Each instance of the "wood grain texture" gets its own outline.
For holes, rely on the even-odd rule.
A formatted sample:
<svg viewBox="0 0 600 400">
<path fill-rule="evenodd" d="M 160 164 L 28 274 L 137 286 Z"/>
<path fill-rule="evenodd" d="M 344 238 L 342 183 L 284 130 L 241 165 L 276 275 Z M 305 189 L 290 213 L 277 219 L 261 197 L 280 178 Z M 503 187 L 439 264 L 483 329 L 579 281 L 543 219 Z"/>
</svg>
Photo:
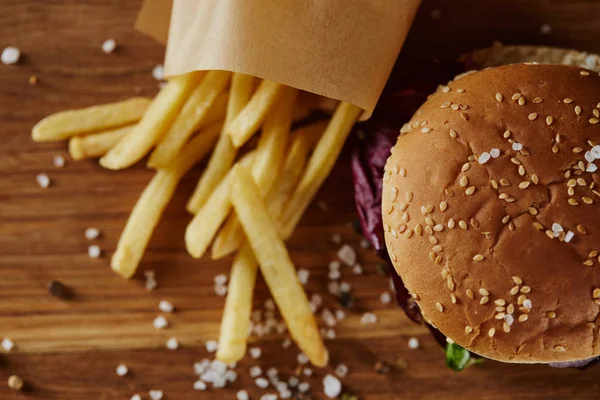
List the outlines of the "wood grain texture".
<svg viewBox="0 0 600 400">
<path fill-rule="evenodd" d="M 217 262 L 191 259 L 184 251 L 183 233 L 189 217 L 183 209 L 200 171 L 199 167 L 186 176 L 152 239 L 141 269 L 155 269 L 160 288 L 148 294 L 140 277 L 125 282 L 111 272 L 108 263 L 131 207 L 153 174 L 141 164 L 117 173 L 101 169 L 95 162 L 70 162 L 62 169 L 51 165 L 55 154 L 67 155 L 65 144 L 34 144 L 30 138 L 31 126 L 48 114 L 59 110 L 114 101 L 136 95 L 154 95 L 157 86 L 150 73 L 162 59 L 164 48 L 132 29 L 139 1 L 37 1 L 1 0 L 0 5 L 0 47 L 16 45 L 24 54 L 18 66 L 0 66 L 0 337 L 11 337 L 18 344 L 15 353 L 1 357 L 0 383 L 16 372 L 28 382 L 31 389 L 17 396 L 0 384 L 0 398 L 55 399 L 128 399 L 134 392 L 145 393 L 152 388 L 161 388 L 170 399 L 233 399 L 238 388 L 249 388 L 255 399 L 260 397 L 246 371 L 252 365 L 275 366 L 285 375 L 294 372 L 297 349 L 282 351 L 278 336 L 260 341 L 264 356 L 258 361 L 243 360 L 238 370 L 241 377 L 231 389 L 193 393 L 193 362 L 207 356 L 203 341 L 216 338 L 224 299 L 213 294 L 213 275 L 228 271 L 230 259 Z M 375 272 L 375 256 L 368 249 L 359 256 L 367 274 L 360 276 L 344 274 L 358 298 L 353 314 L 337 328 L 338 340 L 328 342 L 333 366 L 344 361 L 351 370 L 343 385 L 367 400 L 413 399 L 593 399 L 598 398 L 598 367 L 587 371 L 557 370 L 542 366 L 513 366 L 490 362 L 456 375 L 444 367 L 442 353 L 423 327 L 410 323 L 395 307 L 381 305 L 378 294 L 389 289 L 387 281 Z M 485 2 L 425 0 L 400 60 L 437 56 L 448 57 L 501 40 L 507 43 L 552 44 L 600 52 L 600 3 L 593 0 L 489 0 Z M 359 238 L 347 224 L 355 217 L 351 196 L 351 182 L 346 153 L 317 197 L 328 202 L 331 213 L 312 205 L 288 246 L 296 266 L 311 270 L 308 293 L 326 293 L 327 263 L 335 257 L 336 246 L 329 240 L 335 232 L 357 247 Z M 168 330 L 156 331 L 151 327 L 159 299 L 169 299 L 177 308 Z M 76 289 L 77 299 L 68 303 L 47 296 L 46 284 L 55 278 Z M 104 251 L 102 259 L 89 260 L 83 230 L 92 225 L 103 231 L 98 243 Z M 407 361 L 410 367 L 379 376 L 372 368 L 378 359 L 394 364 L 399 357 Z M 379 315 L 379 323 L 367 328 L 359 326 L 360 313 L 372 309 Z M 100 43 L 112 36 L 120 46 L 116 54 L 102 54 Z M 39 188 L 34 179 L 38 172 L 47 172 L 54 183 L 47 191 Z M 165 351 L 164 342 L 175 335 L 183 345 L 179 351 Z M 113 370 L 122 361 L 132 370 L 129 376 L 119 379 Z M 321 371 L 310 379 L 316 398 L 321 398 Z M 405 345 L 410 336 L 420 337 L 422 348 L 415 352 Z M 257 304 L 269 294 L 263 281 L 259 280 L 256 293 Z M 552 35 L 542 35 L 538 27 L 547 21 L 553 28 Z M 40 77 L 37 86 L 27 84 L 31 74 Z M 442 17 L 433 21 L 431 11 L 440 8 Z M 334 307 L 335 299 L 325 295 L 325 303 Z"/>
</svg>

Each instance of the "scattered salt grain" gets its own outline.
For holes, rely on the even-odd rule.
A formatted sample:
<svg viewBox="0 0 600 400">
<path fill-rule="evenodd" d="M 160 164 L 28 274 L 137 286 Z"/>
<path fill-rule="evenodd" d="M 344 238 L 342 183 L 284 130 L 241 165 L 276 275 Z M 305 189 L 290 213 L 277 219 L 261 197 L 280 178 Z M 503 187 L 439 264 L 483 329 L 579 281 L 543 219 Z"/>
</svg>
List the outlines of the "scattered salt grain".
<svg viewBox="0 0 600 400">
<path fill-rule="evenodd" d="M 214 283 L 217 285 L 224 285 L 226 284 L 228 279 L 227 275 L 223 274 L 219 274 L 214 277 Z"/>
<path fill-rule="evenodd" d="M 132 400 L 142 400 L 142 399 L 141 395 L 137 394 L 135 394 L 129 399 Z"/>
<path fill-rule="evenodd" d="M 36 176 L 36 181 L 40 187 L 45 189 L 49 187 L 51 182 L 49 177 L 48 175 L 44 173 L 41 173 Z"/>
<path fill-rule="evenodd" d="M 494 149 L 491 149 L 490 154 L 492 158 L 496 158 L 500 156 L 500 150 L 496 148 L 492 148 Z"/>
<path fill-rule="evenodd" d="M 3 49 L 0 59 L 4 65 L 11 65 L 15 64 L 19 61 L 20 57 L 20 51 L 19 49 L 15 47 L 10 46 Z"/>
<path fill-rule="evenodd" d="M 369 241 L 365 238 L 362 238 L 360 242 L 360 247 L 363 249 L 369 249 L 371 245 Z"/>
<path fill-rule="evenodd" d="M 163 65 L 159 64 L 154 67 L 152 71 L 152 75 L 155 80 L 160 81 L 164 80 L 164 69 Z"/>
<path fill-rule="evenodd" d="M 65 165 L 65 161 L 64 157 L 60 155 L 57 155 L 53 157 L 53 165 L 56 167 L 60 168 L 64 166 Z"/>
<path fill-rule="evenodd" d="M 564 241 L 568 243 L 571 241 L 574 236 L 574 233 L 572 231 L 568 231 L 565 236 Z"/>
<path fill-rule="evenodd" d="M 235 382 L 237 379 L 237 373 L 233 370 L 227 370 L 224 376 L 228 382 Z"/>
<path fill-rule="evenodd" d="M 205 346 L 206 350 L 211 353 L 216 351 L 218 348 L 218 342 L 215 340 L 208 340 L 210 341 L 206 341 Z"/>
<path fill-rule="evenodd" d="M 158 305 L 158 309 L 163 312 L 167 313 L 171 313 L 174 311 L 174 307 L 173 304 L 168 301 L 164 300 L 161 300 Z"/>
<path fill-rule="evenodd" d="M 310 273 L 307 269 L 302 268 L 297 271 L 297 275 L 299 280 L 302 285 L 306 285 L 308 282 L 309 277 Z"/>
<path fill-rule="evenodd" d="M 341 274 L 339 270 L 330 270 L 328 274 L 328 278 L 331 280 L 336 280 L 340 278 L 341 276 Z"/>
<path fill-rule="evenodd" d="M 214 289 L 215 294 L 221 297 L 225 296 L 227 293 L 227 286 L 220 285 L 216 285 L 215 284 Z"/>
<path fill-rule="evenodd" d="M 116 41 L 113 39 L 109 39 L 103 42 L 101 47 L 103 52 L 107 54 L 109 54 L 113 52 L 116 49 L 117 45 Z"/>
<path fill-rule="evenodd" d="M 249 353 L 250 355 L 253 359 L 257 359 L 261 357 L 262 352 L 261 348 L 257 347 L 253 347 L 249 349 Z"/>
<path fill-rule="evenodd" d="M 254 378 L 255 378 L 261 375 L 262 373 L 262 369 L 258 366 L 252 366 L 249 371 L 251 377 Z"/>
<path fill-rule="evenodd" d="M 587 162 L 591 162 L 595 161 L 596 157 L 593 155 L 591 151 L 586 151 L 584 155 L 584 157 Z"/>
<path fill-rule="evenodd" d="M 330 281 L 327 285 L 328 292 L 333 295 L 338 295 L 339 293 L 339 283 L 336 281 Z"/>
<path fill-rule="evenodd" d="M 363 272 L 362 266 L 358 264 L 356 264 L 352 269 L 353 273 L 356 275 L 361 275 Z"/>
<path fill-rule="evenodd" d="M 277 395 L 273 394 L 263 394 L 260 398 L 260 400 L 278 400 Z"/>
<path fill-rule="evenodd" d="M 518 151 L 522 150 L 523 146 L 522 144 L 517 142 L 513 142 L 512 144 L 512 148 L 514 151 Z"/>
<path fill-rule="evenodd" d="M 303 372 L 304 376 L 311 377 L 313 374 L 313 370 L 310 368 L 304 368 Z"/>
<path fill-rule="evenodd" d="M 159 390 L 150 390 L 149 393 L 150 399 L 153 400 L 162 400 L 163 398 L 163 391 Z"/>
<path fill-rule="evenodd" d="M 84 232 L 84 237 L 88 240 L 93 240 L 97 239 L 100 235 L 100 231 L 97 228 L 91 227 L 87 228 L 86 228 Z"/>
<path fill-rule="evenodd" d="M 155 329 L 163 329 L 167 327 L 168 327 L 169 324 L 167 320 L 164 316 L 157 316 L 153 321 L 153 325 Z"/>
<path fill-rule="evenodd" d="M 292 343 L 292 342 L 290 338 L 287 338 L 283 340 L 281 344 L 284 349 L 286 349 L 290 347 Z"/>
<path fill-rule="evenodd" d="M 329 270 L 332 271 L 339 271 L 341 265 L 339 261 L 331 261 L 328 266 Z"/>
<path fill-rule="evenodd" d="M 525 299 L 527 300 L 523 301 L 523 307 L 528 308 L 526 309 L 531 309 L 532 307 L 532 303 L 530 299 Z"/>
<path fill-rule="evenodd" d="M 596 172 L 598 168 L 596 164 L 592 163 L 588 164 L 588 165 L 586 169 L 586 172 L 590 172 L 591 173 Z"/>
<path fill-rule="evenodd" d="M 347 376 L 348 372 L 348 367 L 344 364 L 339 364 L 335 369 L 335 373 L 338 377 L 342 378 Z"/>
<path fill-rule="evenodd" d="M 12 350 L 15 346 L 14 342 L 11 339 L 7 338 L 3 338 L 0 344 L 1 347 L 7 352 L 11 352 Z"/>
<path fill-rule="evenodd" d="M 514 322 L 514 317 L 510 314 L 506 314 L 504 318 L 504 320 L 510 327 Z"/>
<path fill-rule="evenodd" d="M 356 262 L 356 253 L 354 249 L 350 246 L 348 244 L 344 244 L 340 249 L 337 254 L 338 258 L 343 262 L 349 266 L 354 266 Z"/>
<path fill-rule="evenodd" d="M 337 234 L 333 234 L 331 240 L 332 238 L 332 242 L 336 244 L 340 244 L 342 240 L 341 235 L 336 233 Z"/>
<path fill-rule="evenodd" d="M 351 285 L 347 282 L 341 282 L 339 288 L 340 291 L 343 292 L 347 292 L 351 291 Z"/>
<path fill-rule="evenodd" d="M 389 304 L 391 301 L 391 295 L 389 292 L 385 292 L 380 295 L 380 299 L 381 303 L 385 304 Z"/>
<path fill-rule="evenodd" d="M 306 393 L 310 388 L 310 384 L 307 382 L 302 382 L 297 385 L 299 393 Z"/>
<path fill-rule="evenodd" d="M 558 233 L 563 232 L 563 228 L 560 224 L 556 223 L 553 223 L 551 228 L 553 232 Z"/>
<path fill-rule="evenodd" d="M 268 387 L 269 385 L 269 384 L 268 380 L 262 377 L 260 377 L 255 380 L 255 383 L 258 387 L 263 389 Z"/>
<path fill-rule="evenodd" d="M 552 33 L 552 28 L 550 24 L 548 23 L 544 23 L 540 28 L 540 32 L 545 35 L 548 35 Z"/>
<path fill-rule="evenodd" d="M 117 366 L 116 370 L 116 374 L 121 377 L 127 375 L 128 371 L 128 367 L 126 365 L 122 364 L 121 364 Z"/>
<path fill-rule="evenodd" d="M 374 313 L 370 312 L 365 312 L 361 317 L 360 321 L 361 325 L 366 325 L 373 324 L 377 323 L 377 317 Z"/>
<path fill-rule="evenodd" d="M 334 329 L 330 328 L 331 329 L 327 329 L 327 330 L 324 336 L 325 336 L 326 339 L 330 340 L 334 340 L 336 337 L 336 333 Z"/>
<path fill-rule="evenodd" d="M 197 375 L 202 375 L 207 369 L 211 362 L 207 359 L 205 359 L 200 362 L 197 362 L 193 364 L 194 373 Z"/>
<path fill-rule="evenodd" d="M 275 304 L 273 300 L 274 299 L 268 298 L 270 299 L 265 300 L 264 305 L 265 309 L 268 310 L 273 311 L 275 308 Z"/>
<path fill-rule="evenodd" d="M 308 357 L 302 352 L 298 354 L 297 359 L 298 363 L 302 365 L 303 365 L 307 364 L 309 360 Z"/>
<path fill-rule="evenodd" d="M 201 380 L 196 380 L 193 385 L 193 389 L 197 391 L 205 391 L 207 388 L 207 386 L 205 382 Z"/>
<path fill-rule="evenodd" d="M 485 152 L 481 154 L 478 159 L 479 164 L 485 164 L 491 157 L 491 155 L 487 152 Z"/>
<path fill-rule="evenodd" d="M 414 337 L 413 337 L 409 339 L 408 344 L 409 349 L 413 349 L 414 350 L 419 348 L 420 347 L 420 343 L 418 339 Z"/>
<path fill-rule="evenodd" d="M 237 400 L 249 400 L 249 396 L 246 390 L 241 390 L 237 392 L 236 397 Z"/>
<path fill-rule="evenodd" d="M 179 348 L 179 344 L 178 340 L 174 337 L 172 337 L 167 340 L 166 345 L 167 349 L 171 350 L 175 350 Z"/>
<path fill-rule="evenodd" d="M 99 246 L 97 245 L 90 245 L 88 248 L 88 256 L 91 258 L 99 258 L 101 254 L 101 250 Z"/>
<path fill-rule="evenodd" d="M 336 377 L 328 373 L 323 380 L 324 392 L 327 397 L 332 398 L 336 398 L 341 392 L 342 386 L 340 380 Z"/>
<path fill-rule="evenodd" d="M 595 158 L 596 159 L 600 159 L 600 145 L 597 145 L 593 147 L 592 148 L 590 151 Z"/>
<path fill-rule="evenodd" d="M 335 311 L 335 318 L 339 321 L 345 319 L 346 315 L 344 311 L 340 309 Z"/>
<path fill-rule="evenodd" d="M 292 388 L 293 388 L 297 387 L 299 383 L 299 379 L 295 376 L 291 376 L 288 380 L 288 385 Z"/>
</svg>

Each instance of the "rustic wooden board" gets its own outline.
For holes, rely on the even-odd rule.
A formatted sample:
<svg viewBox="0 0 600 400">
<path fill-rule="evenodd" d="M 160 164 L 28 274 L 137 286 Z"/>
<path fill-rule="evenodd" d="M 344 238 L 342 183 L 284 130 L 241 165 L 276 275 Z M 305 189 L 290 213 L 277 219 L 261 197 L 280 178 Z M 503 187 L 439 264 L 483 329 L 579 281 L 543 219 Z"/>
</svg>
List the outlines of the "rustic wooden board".
<svg viewBox="0 0 600 400">
<path fill-rule="evenodd" d="M 162 47 L 132 29 L 139 1 L 4 1 L 0 1 L 0 46 L 17 45 L 24 54 L 19 66 L 0 66 L 0 337 L 9 336 L 18 344 L 15 353 L 4 356 L 0 365 L 0 382 L 15 372 L 29 382 L 31 390 L 17 396 L 0 384 L 0 398 L 57 399 L 125 399 L 153 388 L 163 389 L 170 399 L 204 398 L 231 399 L 239 388 L 249 388 L 256 399 L 259 395 L 246 372 L 249 365 L 277 366 L 283 375 L 294 372 L 296 350 L 281 351 L 280 338 L 274 336 L 260 342 L 264 355 L 258 362 L 242 361 L 239 380 L 232 388 L 200 394 L 192 392 L 192 362 L 207 356 L 202 343 L 217 336 L 223 301 L 213 292 L 213 276 L 228 271 L 229 261 L 192 260 L 184 251 L 182 234 L 189 217 L 182 209 L 199 173 L 199 167 L 185 178 L 154 235 L 141 269 L 155 269 L 160 288 L 148 294 L 140 278 L 125 282 L 112 273 L 107 264 L 129 212 L 152 173 L 142 165 L 117 173 L 105 171 L 92 162 L 70 162 L 62 169 L 52 166 L 52 156 L 67 153 L 64 144 L 35 145 L 28 135 L 33 124 L 47 114 L 66 108 L 108 102 L 138 94 L 152 95 L 157 89 L 149 71 L 162 59 Z M 537 399 L 597 399 L 599 368 L 586 371 L 556 370 L 543 366 L 513 366 L 489 362 L 458 375 L 444 368 L 442 352 L 422 327 L 411 323 L 393 306 L 382 306 L 377 297 L 389 288 L 387 280 L 375 272 L 375 256 L 368 250 L 360 252 L 366 275 L 344 274 L 358 298 L 353 314 L 337 328 L 338 339 L 329 343 L 333 364 L 345 362 L 351 370 L 343 384 L 364 399 Z M 447 58 L 498 39 L 509 43 L 552 44 L 600 52 L 600 3 L 595 1 L 517 0 L 486 0 L 425 1 L 401 58 L 442 56 Z M 347 222 L 354 219 L 348 158 L 345 154 L 318 197 L 329 204 L 330 213 L 311 206 L 289 246 L 296 265 L 311 270 L 308 292 L 326 293 L 326 264 L 334 258 L 336 247 L 329 238 L 335 232 L 358 248 L 359 239 Z M 177 307 L 169 330 L 157 331 L 151 327 L 159 299 L 170 299 Z M 47 295 L 46 286 L 50 279 L 57 279 L 76 289 L 77 300 L 65 303 Z M 102 259 L 88 259 L 83 231 L 88 226 L 101 228 Z M 388 375 L 377 374 L 372 367 L 380 358 L 394 365 L 399 358 L 408 361 L 408 369 L 393 368 Z M 374 309 L 380 322 L 368 328 L 359 325 L 360 312 Z M 100 43 L 111 36 L 119 42 L 119 51 L 109 56 L 101 52 Z M 34 175 L 46 171 L 54 182 L 48 190 L 38 188 Z M 162 349 L 169 336 L 176 336 L 183 345 L 177 352 Z M 118 379 L 113 370 L 121 361 L 130 367 L 131 375 Z M 321 371 L 310 379 L 316 398 L 321 398 Z M 422 350 L 408 350 L 406 342 L 410 336 L 421 338 Z M 261 280 L 256 291 L 257 302 L 266 299 L 268 292 Z M 538 27 L 547 21 L 553 28 L 552 35 L 541 35 Z M 37 86 L 30 86 L 27 79 L 34 74 L 40 78 Z M 441 9 L 440 19 L 431 19 L 431 11 Z M 335 299 L 326 296 L 325 303 L 335 307 Z"/>
</svg>

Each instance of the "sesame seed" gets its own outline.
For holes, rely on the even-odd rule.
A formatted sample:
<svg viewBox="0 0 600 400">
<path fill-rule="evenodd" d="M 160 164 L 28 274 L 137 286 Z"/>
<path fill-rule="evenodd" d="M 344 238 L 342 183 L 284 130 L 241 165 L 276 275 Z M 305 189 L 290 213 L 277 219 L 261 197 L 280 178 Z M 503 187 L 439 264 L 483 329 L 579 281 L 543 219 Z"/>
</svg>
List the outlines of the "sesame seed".
<svg viewBox="0 0 600 400">
<path fill-rule="evenodd" d="M 480 254 L 478 254 L 473 257 L 473 261 L 482 261 L 484 258 L 484 256 Z"/>
<path fill-rule="evenodd" d="M 531 121 L 536 120 L 538 116 L 538 113 L 531 113 L 528 115 L 528 119 Z"/>
<path fill-rule="evenodd" d="M 457 299 L 455 295 L 452 293 L 451 292 L 450 296 L 452 304 L 456 304 L 457 303 Z M 451 290 L 453 290 L 452 288 Z"/>
<path fill-rule="evenodd" d="M 468 121 L 469 117 L 468 119 L 468 114 L 464 112 L 461 112 L 460 115 L 463 120 Z"/>
<path fill-rule="evenodd" d="M 466 189 L 465 194 L 468 196 L 472 195 L 475 191 L 475 187 L 473 186 L 471 186 Z"/>
<path fill-rule="evenodd" d="M 472 333 L 473 329 L 471 326 L 467 325 L 464 329 L 466 334 L 468 334 Z"/>
<path fill-rule="evenodd" d="M 455 138 L 458 136 L 457 132 L 455 130 L 451 129 L 450 129 L 449 133 L 450 137 Z"/>
<path fill-rule="evenodd" d="M 519 98 L 517 103 L 522 106 L 526 104 L 526 100 L 525 97 L 520 97 L 522 98 Z"/>
<path fill-rule="evenodd" d="M 468 179 L 467 177 L 463 175 L 460 180 L 459 183 L 461 187 L 466 187 L 468 184 Z"/>
<path fill-rule="evenodd" d="M 576 114 L 576 115 L 580 115 L 582 111 L 581 107 L 579 106 L 575 106 L 574 110 Z"/>
<path fill-rule="evenodd" d="M 408 202 L 412 201 L 413 197 L 413 193 L 411 192 L 407 192 L 405 195 L 406 201 L 408 201 Z"/>
<path fill-rule="evenodd" d="M 591 204 L 593 203 L 593 199 L 587 196 L 583 196 L 582 199 L 582 201 L 586 204 Z"/>
<path fill-rule="evenodd" d="M 536 174 L 532 174 L 531 177 L 532 182 L 537 185 L 539 183 L 539 179 L 537 175 Z"/>
<path fill-rule="evenodd" d="M 461 229 L 466 230 L 468 229 L 468 225 L 467 224 L 464 220 L 460 220 L 458 224 Z"/>
<path fill-rule="evenodd" d="M 600 122 L 600 120 L 597 118 L 590 118 L 589 121 L 590 124 L 598 124 L 596 123 Z"/>
<path fill-rule="evenodd" d="M 554 350 L 557 352 L 565 352 L 566 350 L 566 348 L 564 346 L 558 345 L 554 347 Z"/>
<path fill-rule="evenodd" d="M 442 86 L 442 92 L 446 93 L 450 92 L 450 88 L 448 86 L 444 86 L 443 88 Z"/>
<path fill-rule="evenodd" d="M 538 214 L 538 210 L 537 209 L 533 207 L 529 207 L 528 210 L 529 214 L 533 215 L 537 215 Z"/>
<path fill-rule="evenodd" d="M 457 104 L 452 104 L 451 107 L 452 110 L 455 111 L 459 110 L 459 105 Z"/>
<path fill-rule="evenodd" d="M 509 197 L 510 196 L 506 193 L 501 193 L 498 195 L 499 199 L 505 200 L 503 199 L 505 199 Z"/>
<path fill-rule="evenodd" d="M 512 279 L 515 284 L 519 285 L 523 283 L 522 279 L 521 278 L 517 276 L 513 276 Z"/>
<path fill-rule="evenodd" d="M 447 101 L 443 103 L 442 103 L 440 107 L 441 108 L 443 109 L 446 108 L 450 107 L 451 103 L 452 102 Z"/>
<path fill-rule="evenodd" d="M 489 292 L 484 288 L 480 288 L 479 290 L 479 294 L 483 296 L 489 296 Z"/>
<path fill-rule="evenodd" d="M 506 130 L 503 135 L 504 138 L 507 139 L 511 136 L 511 132 L 510 130 Z"/>
<path fill-rule="evenodd" d="M 553 117 L 551 116 L 547 116 L 546 118 L 546 122 L 548 126 L 552 125 L 553 121 Z"/>
<path fill-rule="evenodd" d="M 509 304 L 507 307 L 507 311 L 506 309 L 507 314 L 512 315 L 514 313 L 515 309 L 514 305 L 513 304 Z"/>
<path fill-rule="evenodd" d="M 511 99 L 514 101 L 515 101 L 522 97 L 522 94 L 520 93 L 516 93 L 512 95 Z"/>
<path fill-rule="evenodd" d="M 479 303 L 480 305 L 484 305 L 488 303 L 489 301 L 489 297 L 487 296 L 485 296 L 481 298 Z"/>
<path fill-rule="evenodd" d="M 593 266 L 594 263 L 593 260 L 589 259 L 585 261 L 584 260 L 583 265 L 588 266 Z"/>
<path fill-rule="evenodd" d="M 540 97 L 535 97 L 532 102 L 536 104 L 542 103 L 543 101 L 544 100 Z"/>
<path fill-rule="evenodd" d="M 518 172 L 520 176 L 524 176 L 526 171 L 525 172 L 525 167 L 523 165 L 519 165 L 518 170 Z"/>
<path fill-rule="evenodd" d="M 468 296 L 471 300 L 472 299 L 474 298 L 474 294 L 472 290 L 470 289 L 466 289 L 465 294 L 466 292 L 467 298 Z"/>
<path fill-rule="evenodd" d="M 498 188 L 499 187 L 497 182 L 493 179 L 491 179 L 490 182 L 491 186 L 495 189 L 497 190 Z"/>
<path fill-rule="evenodd" d="M 496 93 L 495 96 L 496 100 L 500 102 L 503 101 L 503 95 L 500 93 Z"/>
<path fill-rule="evenodd" d="M 436 232 L 440 232 L 444 230 L 444 225 L 442 224 L 438 224 L 434 226 L 433 229 Z"/>
<path fill-rule="evenodd" d="M 597 109 L 593 109 L 592 112 L 595 117 L 600 117 L 600 111 Z"/>
<path fill-rule="evenodd" d="M 405 168 L 401 168 L 399 171 L 399 172 L 402 177 L 406 177 L 407 173 L 407 170 Z"/>
<path fill-rule="evenodd" d="M 494 301 L 495 304 L 499 306 L 504 306 L 505 304 L 505 300 L 501 299 L 498 299 Z"/>
<path fill-rule="evenodd" d="M 576 199 L 571 197 L 571 198 L 568 199 L 568 203 L 571 205 L 575 206 L 579 204 L 577 200 Z"/>
<path fill-rule="evenodd" d="M 443 201 L 442 201 L 439 206 L 441 212 L 443 212 L 447 209 L 448 205 L 447 202 Z"/>
<path fill-rule="evenodd" d="M 504 318 L 506 314 L 502 312 L 500 312 L 494 316 L 495 319 L 500 320 L 504 319 Z"/>
<path fill-rule="evenodd" d="M 519 291 L 519 286 L 513 286 L 515 287 L 511 288 L 510 293 L 512 295 L 516 295 Z"/>
<path fill-rule="evenodd" d="M 491 337 L 493 337 L 495 334 L 496 330 L 493 328 L 491 328 L 488 332 L 488 336 Z"/>
<path fill-rule="evenodd" d="M 436 309 L 440 312 L 443 312 L 444 310 L 443 305 L 441 303 L 437 302 L 435 304 Z"/>
<path fill-rule="evenodd" d="M 422 226 L 419 224 L 417 224 L 414 229 L 415 233 L 419 235 L 422 235 Z"/>
<path fill-rule="evenodd" d="M 531 182 L 529 181 L 523 181 L 519 183 L 519 188 L 521 189 L 525 189 L 529 186 Z"/>
<path fill-rule="evenodd" d="M 581 224 L 578 224 L 577 227 L 577 229 L 580 233 L 585 234 L 587 233 L 587 231 L 585 227 Z"/>
<path fill-rule="evenodd" d="M 524 322 L 528 320 L 528 315 L 526 314 L 521 314 L 518 318 L 518 322 Z"/>
<path fill-rule="evenodd" d="M 507 309 L 503 306 L 497 306 L 496 308 L 495 306 L 495 311 L 498 312 L 503 312 Z"/>
<path fill-rule="evenodd" d="M 509 333 L 510 331 L 510 325 L 508 323 L 504 322 L 503 325 L 503 330 L 505 333 Z"/>
<path fill-rule="evenodd" d="M 591 74 L 587 71 L 580 71 L 580 75 L 583 76 L 588 76 Z"/>
<path fill-rule="evenodd" d="M 562 101 L 566 104 L 569 104 L 573 102 L 573 99 L 571 98 L 566 98 Z"/>
<path fill-rule="evenodd" d="M 421 132 L 424 133 L 429 133 L 433 130 L 432 129 L 428 127 L 425 127 L 421 129 Z"/>
<path fill-rule="evenodd" d="M 426 218 L 425 219 L 425 223 L 429 226 L 431 226 L 435 225 L 435 221 L 432 218 L 428 217 Z"/>
<path fill-rule="evenodd" d="M 450 218 L 450 219 L 447 224 L 447 225 L 449 229 L 453 229 L 455 226 L 455 220 L 452 218 Z"/>
<path fill-rule="evenodd" d="M 552 311 L 548 311 L 550 312 L 547 312 L 547 316 L 552 319 L 554 319 L 556 317 L 556 313 Z"/>
</svg>

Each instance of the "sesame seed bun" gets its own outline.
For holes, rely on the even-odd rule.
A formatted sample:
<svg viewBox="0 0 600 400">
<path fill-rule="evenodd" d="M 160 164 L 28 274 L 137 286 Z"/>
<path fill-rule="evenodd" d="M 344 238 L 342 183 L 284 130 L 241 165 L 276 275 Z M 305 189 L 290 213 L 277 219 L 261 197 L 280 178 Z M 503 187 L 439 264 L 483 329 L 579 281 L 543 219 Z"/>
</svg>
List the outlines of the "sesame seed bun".
<svg viewBox="0 0 600 400">
<path fill-rule="evenodd" d="M 600 160 L 600 75 L 596 72 L 570 66 L 515 64 L 467 74 L 443 87 L 433 94 L 405 126 L 387 162 L 384 177 L 382 213 L 387 247 L 394 266 L 420 307 L 425 318 L 452 341 L 480 355 L 505 362 L 538 363 L 578 360 L 600 355 L 600 257 L 599 171 L 595 172 Z"/>
</svg>

